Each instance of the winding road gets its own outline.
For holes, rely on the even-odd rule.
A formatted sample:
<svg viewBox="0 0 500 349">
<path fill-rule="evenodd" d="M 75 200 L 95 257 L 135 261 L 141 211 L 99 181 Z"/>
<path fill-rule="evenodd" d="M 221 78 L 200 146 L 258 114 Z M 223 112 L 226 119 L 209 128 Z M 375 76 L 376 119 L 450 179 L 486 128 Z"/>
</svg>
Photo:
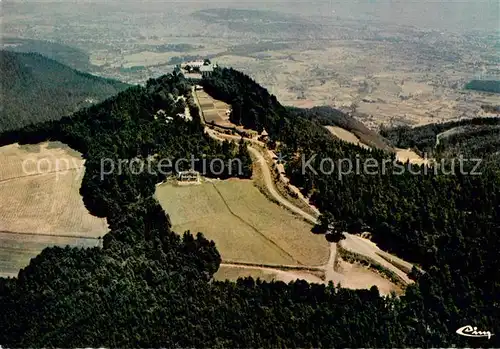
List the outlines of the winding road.
<svg viewBox="0 0 500 349">
<path fill-rule="evenodd" d="M 273 271 L 278 275 L 285 272 L 289 277 L 294 273 L 290 270 L 299 269 L 304 271 L 311 270 L 322 270 L 325 276 L 323 281 L 312 274 L 310 278 L 302 274 L 294 274 L 298 278 L 313 282 L 329 283 L 331 280 L 334 284 L 341 283 L 345 276 L 335 271 L 334 266 L 337 255 L 337 243 L 331 243 L 329 259 L 327 263 L 321 266 L 284 266 L 289 270 L 285 271 L 278 266 L 259 266 L 246 263 L 238 263 L 227 261 L 222 261 L 221 266 L 234 267 L 252 269 L 258 269 L 265 272 Z M 398 275 L 407 283 L 411 282 L 406 273 L 388 261 L 393 260 L 407 268 L 411 269 L 412 265 L 379 249 L 375 244 L 368 240 L 355 235 L 345 233 L 347 239 L 342 242 L 342 247 L 370 258 Z M 244 139 L 249 142 L 248 147 L 249 152 L 255 157 L 257 163 L 260 165 L 267 190 L 275 200 L 288 209 L 313 224 L 316 224 L 317 219 L 308 213 L 297 207 L 281 196 L 275 187 L 272 174 L 268 164 L 261 152 L 251 145 L 256 144 L 260 146 L 264 146 L 264 142 L 249 138 Z M 241 136 L 230 135 L 218 132 L 205 125 L 205 131 L 211 138 L 221 141 L 226 139 L 239 141 Z M 194 89 L 193 87 L 193 93 L 195 97 L 195 101 L 200 111 L 200 119 L 204 123 L 203 113 Z M 306 198 L 302 198 L 315 212 L 316 208 L 310 204 Z"/>
<path fill-rule="evenodd" d="M 466 126 L 457 126 L 440 133 L 436 135 L 435 148 L 439 146 L 441 139 L 449 137 L 455 134 L 459 133 L 464 130 L 466 130 Z"/>
</svg>

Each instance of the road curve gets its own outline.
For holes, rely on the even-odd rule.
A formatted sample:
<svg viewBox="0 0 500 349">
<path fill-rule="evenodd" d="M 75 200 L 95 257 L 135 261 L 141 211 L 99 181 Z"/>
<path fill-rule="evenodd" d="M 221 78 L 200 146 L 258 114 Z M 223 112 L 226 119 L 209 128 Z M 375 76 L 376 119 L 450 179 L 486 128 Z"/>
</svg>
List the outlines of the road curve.
<svg viewBox="0 0 500 349">
<path fill-rule="evenodd" d="M 313 224 L 316 224 L 317 220 L 316 218 L 295 206 L 287 200 L 282 197 L 277 191 L 274 186 L 272 176 L 269 167 L 262 154 L 257 150 L 251 146 L 248 146 L 248 150 L 256 157 L 257 161 L 260 165 L 263 175 L 265 184 L 268 190 L 271 194 L 279 203 L 301 216 Z"/>
<path fill-rule="evenodd" d="M 371 258 L 390 270 L 396 273 L 403 280 L 407 283 L 411 282 L 406 273 L 390 262 L 386 259 L 382 258 L 381 255 L 401 261 L 407 267 L 411 268 L 411 264 L 404 261 L 381 250 L 373 243 L 360 237 L 351 234 L 345 233 L 347 239 L 341 242 L 344 247 L 352 251 Z M 280 195 L 275 188 L 271 171 L 265 159 L 260 151 L 248 144 L 248 151 L 255 156 L 257 162 L 260 166 L 263 174 L 264 182 L 269 192 L 275 200 L 293 212 L 299 215 L 311 223 L 316 225 L 317 219 L 311 215 L 297 207 Z M 332 280 L 335 284 L 343 281 L 344 276 L 334 270 L 334 265 L 337 254 L 337 243 L 330 243 L 330 254 L 328 262 L 322 266 L 325 274 L 325 284 Z M 210 129 L 207 132 L 211 137 L 220 141 L 224 139 L 238 139 L 241 137 L 222 134 Z"/>
<path fill-rule="evenodd" d="M 316 218 L 297 207 L 281 196 L 277 191 L 274 184 L 270 169 L 263 155 L 256 149 L 250 145 L 248 145 L 249 152 L 255 156 L 257 162 L 260 166 L 263 174 L 264 182 L 269 192 L 275 200 L 293 212 L 299 215 L 311 223 L 316 224 L 317 220 Z M 325 276 L 325 280 L 320 282 L 328 283 L 330 281 L 338 284 L 343 279 L 343 275 L 334 271 L 334 262 L 336 258 L 337 250 L 337 244 L 331 243 L 330 246 L 330 253 L 328 262 L 319 268 L 323 269 Z M 221 134 L 211 129 L 207 128 L 206 129 L 207 134 L 214 139 L 221 141 L 225 139 L 233 139 L 237 140 L 241 137 Z M 279 270 L 281 269 L 265 268 L 261 270 Z M 224 264 L 224 263 L 220 265 L 232 266 L 230 263 Z M 252 267 L 254 269 L 260 269 L 261 267 Z M 255 143 L 263 143 L 258 141 L 254 140 Z"/>
<path fill-rule="evenodd" d="M 272 197 L 282 205 L 311 223 L 316 225 L 317 219 L 308 213 L 297 207 L 281 196 L 275 188 L 272 174 L 270 168 L 261 152 L 252 146 L 251 144 L 265 145 L 262 142 L 254 139 L 243 138 L 251 143 L 247 146 L 249 152 L 255 156 L 256 162 L 260 165 L 263 175 L 265 184 Z M 344 248 L 350 249 L 356 252 L 372 258 L 401 277 L 405 282 L 409 283 L 410 281 L 407 275 L 393 264 L 382 258 L 382 253 L 387 257 L 393 256 L 381 250 L 373 243 L 369 244 L 360 237 L 345 233 L 347 239 Z M 337 255 L 337 243 L 330 243 L 330 254 L 328 262 L 324 265 L 320 267 L 324 270 L 325 278 L 324 283 L 331 281 L 336 284 L 342 282 L 344 276 L 334 270 L 334 265 Z M 221 141 L 226 139 L 235 140 L 240 140 L 242 136 L 229 135 L 217 132 L 217 131 L 206 126 L 204 131 L 212 138 Z M 267 267 L 248 266 L 248 268 L 279 271 L 281 270 Z M 197 102 L 200 109 L 200 118 L 204 123 L 201 107 Z M 222 263 L 221 265 L 229 266 L 237 264 L 226 263 Z M 398 258 L 398 260 L 411 265 Z"/>
</svg>

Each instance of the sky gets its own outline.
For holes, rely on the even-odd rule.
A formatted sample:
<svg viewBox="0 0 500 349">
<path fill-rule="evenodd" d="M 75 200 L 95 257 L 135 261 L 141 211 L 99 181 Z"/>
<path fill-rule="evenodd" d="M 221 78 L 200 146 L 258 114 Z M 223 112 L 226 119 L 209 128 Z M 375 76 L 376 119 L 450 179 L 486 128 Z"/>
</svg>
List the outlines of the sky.
<svg viewBox="0 0 500 349">
<path fill-rule="evenodd" d="M 158 4 L 163 2 L 167 6 L 174 7 L 176 3 L 183 7 L 189 6 L 191 3 L 194 10 L 204 7 L 232 7 L 258 9 L 267 9 L 298 14 L 329 16 L 355 20 L 371 20 L 388 23 L 413 26 L 423 29 L 433 29 L 463 33 L 478 30 L 500 33 L 500 0 L 255 0 L 251 1 L 245 0 L 2 0 L 2 6 L 8 3 L 20 3 L 38 5 L 50 2 L 55 3 L 90 3 L 101 4 L 110 3 L 121 4 L 124 12 L 128 9 L 136 11 L 138 6 L 143 7 L 153 3 Z"/>
</svg>

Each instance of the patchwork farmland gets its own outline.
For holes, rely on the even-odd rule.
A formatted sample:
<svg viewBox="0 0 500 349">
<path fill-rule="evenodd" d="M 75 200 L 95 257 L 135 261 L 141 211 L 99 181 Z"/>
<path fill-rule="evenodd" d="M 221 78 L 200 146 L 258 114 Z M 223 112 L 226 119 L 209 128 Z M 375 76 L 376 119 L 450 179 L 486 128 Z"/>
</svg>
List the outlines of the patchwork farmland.
<svg viewBox="0 0 500 349">
<path fill-rule="evenodd" d="M 15 275 L 19 269 L 27 265 L 30 258 L 35 256 L 47 246 L 62 246 L 66 245 L 88 247 L 100 245 L 99 238 L 109 231 L 106 220 L 92 216 L 85 207 L 79 192 L 84 172 L 84 161 L 80 154 L 61 143 L 52 142 L 26 146 L 16 144 L 0 147 L 0 218 L 0 275 L 11 276 Z"/>
</svg>

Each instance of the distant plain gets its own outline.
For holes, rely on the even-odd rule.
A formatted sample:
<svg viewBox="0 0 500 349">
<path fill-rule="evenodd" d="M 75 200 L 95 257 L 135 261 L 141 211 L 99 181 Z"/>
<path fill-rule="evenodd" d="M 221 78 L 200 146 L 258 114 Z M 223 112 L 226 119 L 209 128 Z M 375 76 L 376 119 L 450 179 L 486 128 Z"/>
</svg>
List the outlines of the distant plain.
<svg viewBox="0 0 500 349">
<path fill-rule="evenodd" d="M 79 61 L 80 65 L 98 74 L 134 83 L 143 83 L 149 78 L 170 72 L 175 65 L 185 60 L 208 57 L 225 66 L 232 66 L 248 74 L 278 97 L 282 103 L 297 106 L 330 105 L 349 112 L 375 130 L 382 125 L 417 125 L 459 118 L 486 115 L 480 105 L 500 105 L 499 95 L 467 91 L 463 88 L 468 81 L 477 78 L 500 79 L 498 29 L 500 6 L 497 1 L 419 2 L 406 0 L 398 2 L 359 1 L 355 2 L 335 2 L 319 1 L 304 3 L 280 1 L 230 3 L 213 1 L 185 2 L 121 2 L 116 1 L 56 2 L 9 2 L 3 5 L 3 31 L 5 36 L 56 41 L 86 53 L 87 65 Z M 79 26 L 72 26 L 77 13 Z"/>
</svg>

